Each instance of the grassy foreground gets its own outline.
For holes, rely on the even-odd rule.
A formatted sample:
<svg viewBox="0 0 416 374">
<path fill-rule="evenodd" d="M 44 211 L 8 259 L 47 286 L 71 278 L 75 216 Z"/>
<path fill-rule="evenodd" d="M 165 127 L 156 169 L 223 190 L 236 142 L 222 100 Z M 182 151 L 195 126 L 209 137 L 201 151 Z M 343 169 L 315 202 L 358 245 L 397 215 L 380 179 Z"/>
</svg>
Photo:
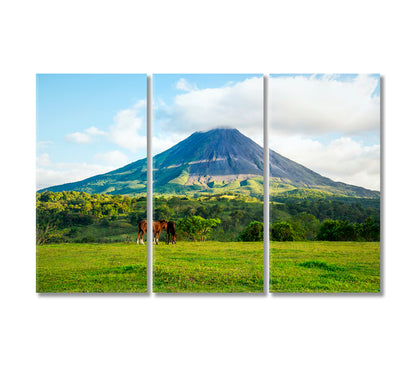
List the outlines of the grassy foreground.
<svg viewBox="0 0 416 374">
<path fill-rule="evenodd" d="M 162 244 L 153 247 L 153 291 L 160 293 L 215 293 L 230 293 L 263 292 L 263 242 L 250 243 L 236 242 L 221 242 L 208 241 L 204 242 L 179 242 L 175 245 Z"/>
<path fill-rule="evenodd" d="M 270 292 L 295 293 L 373 293 L 380 292 L 380 243 L 342 242 L 270 242 Z M 263 291 L 263 243 L 221 242 L 206 241 L 208 242 L 179 242 L 175 245 L 167 245 L 163 243 L 153 249 L 153 291 L 160 293 L 235 293 L 249 292 L 254 293 Z M 44 244 L 37 247 L 37 292 L 45 293 L 92 292 L 146 292 L 146 246 L 139 246 L 134 243 L 78 244 Z"/>
<path fill-rule="evenodd" d="M 309 293 L 336 293 L 340 292 L 355 293 L 373 293 L 380 292 L 380 242 L 270 242 L 270 292 Z"/>
<path fill-rule="evenodd" d="M 146 292 L 147 288 L 146 257 L 146 247 L 133 244 L 116 243 L 112 244 L 54 244 L 37 246 L 37 275 L 36 290 L 41 293 L 96 292 L 105 292 L 109 293 L 122 292 Z"/>
</svg>

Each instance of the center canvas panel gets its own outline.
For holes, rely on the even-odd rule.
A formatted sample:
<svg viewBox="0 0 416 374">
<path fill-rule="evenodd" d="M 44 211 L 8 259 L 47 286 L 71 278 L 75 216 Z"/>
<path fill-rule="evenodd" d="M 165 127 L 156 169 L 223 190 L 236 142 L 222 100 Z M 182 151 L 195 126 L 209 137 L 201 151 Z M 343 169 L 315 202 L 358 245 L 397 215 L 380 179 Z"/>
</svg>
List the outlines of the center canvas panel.
<svg viewBox="0 0 416 374">
<path fill-rule="evenodd" d="M 263 292 L 263 78 L 261 74 L 208 74 L 192 75 L 158 74 L 153 76 L 153 129 L 152 142 L 153 164 L 153 223 L 155 234 L 153 249 L 153 291 L 159 293 L 249 293 Z"/>
</svg>

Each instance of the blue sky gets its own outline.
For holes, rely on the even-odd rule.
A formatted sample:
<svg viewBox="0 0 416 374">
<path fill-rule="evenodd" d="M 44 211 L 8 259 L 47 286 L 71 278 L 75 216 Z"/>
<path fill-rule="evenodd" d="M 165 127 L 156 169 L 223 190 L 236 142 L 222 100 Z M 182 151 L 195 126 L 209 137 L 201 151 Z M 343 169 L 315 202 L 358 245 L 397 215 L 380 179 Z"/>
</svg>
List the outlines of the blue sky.
<svg viewBox="0 0 416 374">
<path fill-rule="evenodd" d="M 332 179 L 376 190 L 380 188 L 380 75 L 332 74 L 309 74 L 277 75 L 271 74 L 269 81 L 269 143 L 271 149 Z M 79 180 L 115 169 L 146 156 L 146 75 L 37 75 L 37 188 Z M 220 127 L 236 128 L 263 146 L 263 74 L 154 74 L 153 79 L 153 125 L 152 152 L 157 155 L 195 132 Z"/>
<path fill-rule="evenodd" d="M 147 87 L 147 75 L 127 74 L 51 74 L 39 74 L 37 80 L 37 188 L 79 180 L 90 176 L 109 171 L 146 156 L 146 120 L 146 108 L 145 103 Z"/>
</svg>

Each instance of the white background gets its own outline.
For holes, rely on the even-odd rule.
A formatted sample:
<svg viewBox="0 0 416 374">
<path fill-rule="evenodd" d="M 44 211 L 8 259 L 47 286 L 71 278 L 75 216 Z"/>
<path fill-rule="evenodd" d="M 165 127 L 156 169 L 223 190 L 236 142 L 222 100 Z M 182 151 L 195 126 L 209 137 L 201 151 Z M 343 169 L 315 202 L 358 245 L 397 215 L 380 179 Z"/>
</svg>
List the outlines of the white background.
<svg viewBox="0 0 416 374">
<path fill-rule="evenodd" d="M 162 373 L 415 373 L 415 293 L 414 205 L 415 78 L 414 12 L 407 1 L 287 1 L 280 4 L 275 1 L 149 1 L 141 5 L 136 1 L 38 1 L 3 2 L 0 8 L 1 67 L 0 100 L 2 181 L 1 186 L 1 331 L 0 370 L 5 373 L 108 373 L 123 372 Z M 381 73 L 383 112 L 382 146 L 383 156 L 383 294 L 379 296 L 251 296 L 167 297 L 126 295 L 114 296 L 40 296 L 35 293 L 35 126 L 36 122 L 35 73 L 164 73 Z"/>
</svg>

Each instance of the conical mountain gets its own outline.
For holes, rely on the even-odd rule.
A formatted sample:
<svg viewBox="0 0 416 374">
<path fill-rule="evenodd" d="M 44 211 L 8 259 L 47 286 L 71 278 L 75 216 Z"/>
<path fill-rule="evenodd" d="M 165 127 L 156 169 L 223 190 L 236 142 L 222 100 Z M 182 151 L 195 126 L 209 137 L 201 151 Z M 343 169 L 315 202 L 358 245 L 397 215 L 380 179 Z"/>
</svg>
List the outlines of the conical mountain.
<svg viewBox="0 0 416 374">
<path fill-rule="evenodd" d="M 204 132 L 196 132 L 169 149 L 153 157 L 153 192 L 158 193 L 169 193 L 182 194 L 200 192 L 220 193 L 225 192 L 238 192 L 260 197 L 263 193 L 263 148 L 249 138 L 242 134 L 236 129 L 228 129 L 220 128 Z M 275 189 L 287 192 L 302 189 L 310 189 L 332 194 L 362 197 L 379 197 L 379 193 L 362 188 L 333 181 L 320 175 L 305 167 L 284 157 L 270 150 L 270 168 L 271 194 Z M 73 190 L 91 193 L 131 194 L 146 192 L 146 159 L 142 159 L 106 174 L 100 175 L 77 182 L 51 187 L 44 190 L 59 191 L 66 191 Z"/>
<path fill-rule="evenodd" d="M 263 175 L 263 149 L 253 141 L 235 129 L 216 129 L 205 132 L 195 132 L 189 137 L 168 150 L 154 157 L 154 187 L 156 191 L 161 188 L 167 183 L 178 184 L 185 186 L 194 186 L 200 188 L 211 188 L 215 185 L 224 185 L 234 181 L 242 181 Z"/>
</svg>

